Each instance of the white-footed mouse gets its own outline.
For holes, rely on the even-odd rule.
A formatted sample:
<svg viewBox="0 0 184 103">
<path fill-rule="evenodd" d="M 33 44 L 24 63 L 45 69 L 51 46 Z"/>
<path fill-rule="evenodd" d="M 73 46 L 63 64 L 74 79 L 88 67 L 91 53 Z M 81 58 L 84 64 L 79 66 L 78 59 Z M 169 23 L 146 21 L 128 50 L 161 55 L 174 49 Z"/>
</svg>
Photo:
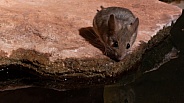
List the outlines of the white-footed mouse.
<svg viewBox="0 0 184 103">
<path fill-rule="evenodd" d="M 93 21 L 93 27 L 94 31 L 98 36 L 100 40 L 103 44 L 105 48 L 104 54 L 108 55 L 111 58 L 117 61 L 119 61 L 121 60 L 127 55 L 128 51 L 133 44 L 137 36 L 137 31 L 139 23 L 139 19 L 135 17 L 131 11 L 125 8 L 117 7 L 111 7 L 105 8 L 101 6 L 102 9 L 99 11 L 100 10 L 96 10 L 98 11 Z"/>
</svg>

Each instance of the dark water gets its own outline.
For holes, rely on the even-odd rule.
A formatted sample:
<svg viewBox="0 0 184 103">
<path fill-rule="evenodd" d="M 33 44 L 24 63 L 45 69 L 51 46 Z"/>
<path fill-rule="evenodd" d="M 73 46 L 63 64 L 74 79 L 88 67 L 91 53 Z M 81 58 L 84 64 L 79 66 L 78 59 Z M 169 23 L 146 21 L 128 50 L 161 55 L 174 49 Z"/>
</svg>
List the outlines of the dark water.
<svg viewBox="0 0 184 103">
<path fill-rule="evenodd" d="M 183 103 L 184 99 L 184 88 L 183 90 L 184 84 L 184 55 L 180 54 L 181 55 L 177 58 L 172 60 L 163 65 L 157 70 L 150 72 L 144 74 L 133 82 L 129 84 L 125 85 L 121 85 L 121 83 L 109 86 L 102 87 L 88 88 L 83 88 L 75 90 L 60 91 L 49 89 L 40 88 L 34 87 L 22 89 L 12 90 L 1 92 L 0 93 L 0 103 Z"/>
</svg>

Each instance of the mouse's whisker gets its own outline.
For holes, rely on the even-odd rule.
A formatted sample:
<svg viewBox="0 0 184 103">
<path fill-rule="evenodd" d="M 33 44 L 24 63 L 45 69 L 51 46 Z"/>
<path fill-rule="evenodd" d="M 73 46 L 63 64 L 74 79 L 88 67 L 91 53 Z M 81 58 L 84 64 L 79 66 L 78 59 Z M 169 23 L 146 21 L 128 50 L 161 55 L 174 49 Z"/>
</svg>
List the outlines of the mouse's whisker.
<svg viewBox="0 0 184 103">
<path fill-rule="evenodd" d="M 98 38 L 97 34 L 93 31 L 91 30 L 86 30 L 90 33 L 95 37 Z"/>
</svg>

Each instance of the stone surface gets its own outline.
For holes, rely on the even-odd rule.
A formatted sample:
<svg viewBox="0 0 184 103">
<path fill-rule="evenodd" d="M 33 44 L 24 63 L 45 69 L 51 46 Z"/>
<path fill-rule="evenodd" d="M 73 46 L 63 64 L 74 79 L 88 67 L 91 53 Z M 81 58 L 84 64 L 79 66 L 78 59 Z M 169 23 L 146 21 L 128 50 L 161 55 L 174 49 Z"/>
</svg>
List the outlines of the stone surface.
<svg viewBox="0 0 184 103">
<path fill-rule="evenodd" d="M 0 61 L 0 65 L 11 65 L 9 64 L 20 65 L 32 69 L 41 74 L 46 76 L 50 75 L 60 77 L 80 77 L 78 76 L 87 77 L 113 77 L 122 72 L 132 68 L 140 59 L 144 52 L 145 46 L 140 46 L 142 41 L 146 44 L 157 32 L 165 26 L 169 25 L 178 18 L 181 13 L 181 9 L 175 6 L 160 2 L 157 0 L 135 0 L 137 1 L 123 0 L 104 1 L 98 0 L 76 0 L 78 1 L 70 0 L 0 0 L 0 54 L 1 58 Z M 134 45 L 133 44 L 132 53 L 126 58 L 120 62 L 116 62 L 103 55 L 102 51 L 99 49 L 98 45 L 95 45 L 96 39 L 91 29 L 92 25 L 92 21 L 94 16 L 101 5 L 105 7 L 113 6 L 117 6 L 124 7 L 129 9 L 139 18 L 140 22 L 138 36 Z"/>
<path fill-rule="evenodd" d="M 184 9 L 184 1 L 182 0 L 177 0 L 171 3 L 171 4 L 175 5 L 183 9 Z"/>
</svg>

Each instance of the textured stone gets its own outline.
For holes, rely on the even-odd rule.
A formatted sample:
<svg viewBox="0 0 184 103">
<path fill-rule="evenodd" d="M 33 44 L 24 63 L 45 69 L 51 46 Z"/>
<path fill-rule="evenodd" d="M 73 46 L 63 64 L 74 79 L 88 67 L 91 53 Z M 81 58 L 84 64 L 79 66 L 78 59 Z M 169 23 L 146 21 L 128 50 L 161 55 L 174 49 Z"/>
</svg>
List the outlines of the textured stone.
<svg viewBox="0 0 184 103">
<path fill-rule="evenodd" d="M 181 13 L 181 9 L 175 6 L 164 3 L 157 0 L 135 0 L 137 1 L 123 0 L 104 1 L 98 0 L 76 0 L 78 1 L 70 0 L 0 0 L 0 55 L 1 56 L 0 65 L 18 64 L 32 69 L 44 75 L 49 75 L 47 74 L 56 75 L 58 72 L 58 77 L 77 76 L 92 77 L 98 76 L 103 77 L 110 77 L 115 76 L 120 73 L 133 67 L 134 64 L 140 60 L 141 56 L 144 51 L 145 47 L 139 45 L 143 42 L 145 42 L 145 46 L 151 38 L 156 35 L 157 32 L 165 26 L 169 25 L 178 18 Z M 129 9 L 140 19 L 140 24 L 138 32 L 138 36 L 132 49 L 132 54 L 120 62 L 116 62 L 103 55 L 102 51 L 101 51 L 99 46 L 94 43 L 98 41 L 91 30 L 93 18 L 97 11 L 95 10 L 100 9 L 101 5 L 105 7 L 114 6 L 124 7 Z"/>
</svg>

